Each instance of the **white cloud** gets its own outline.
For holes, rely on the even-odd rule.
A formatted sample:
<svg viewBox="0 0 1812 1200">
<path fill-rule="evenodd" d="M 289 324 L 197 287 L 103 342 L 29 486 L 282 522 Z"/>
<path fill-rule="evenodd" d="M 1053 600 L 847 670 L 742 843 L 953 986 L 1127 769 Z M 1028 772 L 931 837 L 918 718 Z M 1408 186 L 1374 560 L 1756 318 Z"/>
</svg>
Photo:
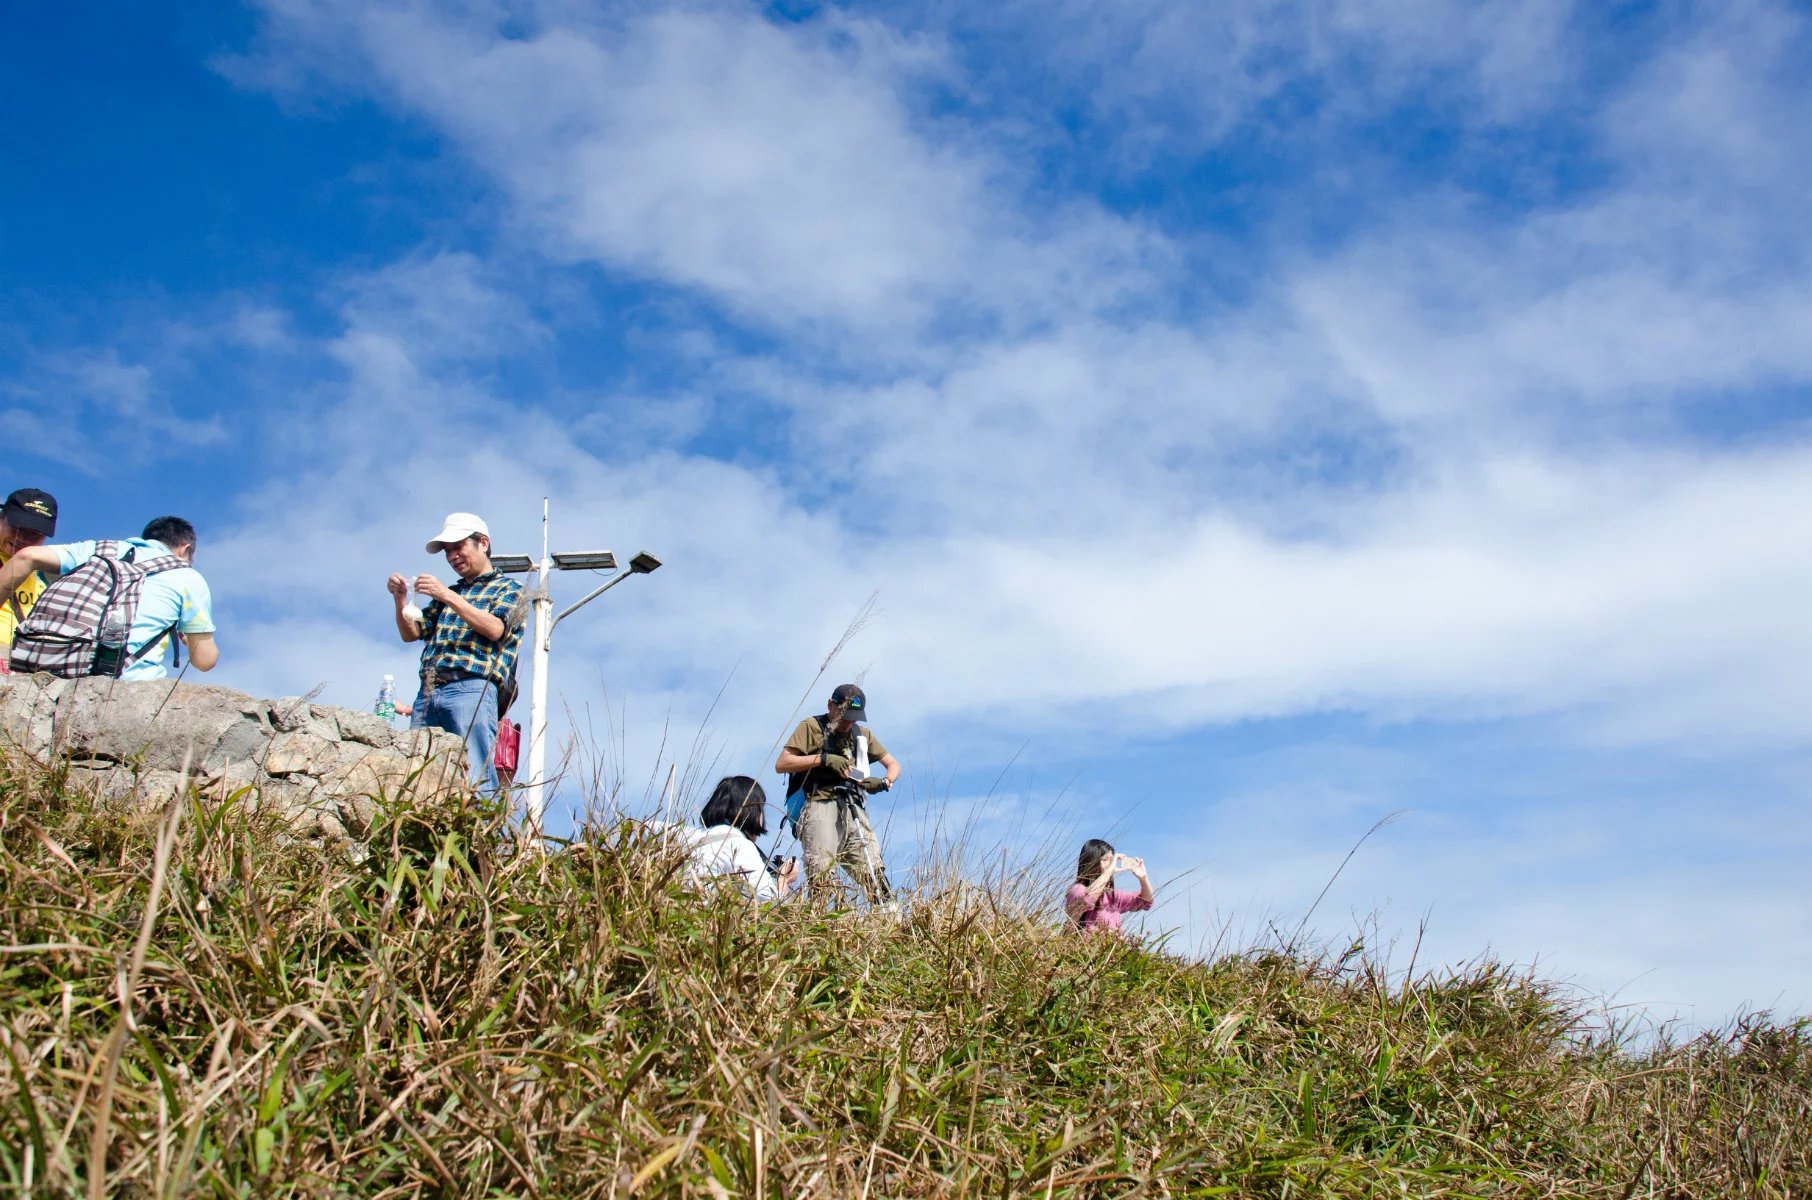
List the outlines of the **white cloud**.
<svg viewBox="0 0 1812 1200">
<path fill-rule="evenodd" d="M 638 519 L 699 576 L 757 586 L 762 604 L 683 592 L 642 643 L 704 675 L 695 645 L 782 661 L 762 629 L 789 599 L 822 617 L 786 653 L 809 656 L 878 583 L 887 619 L 864 639 L 927 717 L 1000 704 L 1035 722 L 1113 704 L 1183 722 L 1360 708 L 1397 718 L 1589 709 L 1608 738 L 1687 730 L 1740 740 L 1802 737 L 1808 638 L 1793 616 L 1807 545 L 1791 515 L 1805 503 L 1805 447 L 1730 452 L 1563 444 L 1573 411 L 1665 408 L 1685 393 L 1805 379 L 1804 286 L 1705 274 L 1720 242 L 1663 244 L 1701 197 L 1665 197 L 1644 172 L 1659 150 L 1631 151 L 1622 183 L 1512 223 L 1483 223 L 1441 197 L 1414 199 L 1401 221 L 1321 256 L 1300 255 L 1252 306 L 1189 321 L 1174 310 L 1111 319 L 1064 287 L 1036 297 L 1051 325 L 1033 332 L 971 327 L 939 342 L 926 305 L 1022 305 L 1049 263 L 1096 283 L 1115 255 L 1077 247 L 1020 210 L 1011 157 L 980 130 L 931 121 L 916 90 L 953 69 L 942 42 L 835 15 L 788 27 L 715 6 L 586 17 L 535 8 L 509 36 L 485 13 L 274 4 L 272 45 L 332 46 L 369 63 L 384 94 L 441 124 L 504 188 L 553 254 L 580 253 L 730 302 L 754 325 L 904 321 L 941 352 L 879 385 L 832 382 L 784 352 L 720 365 L 715 376 L 770 399 L 787 437 L 840 448 L 808 477 L 677 453 L 606 467 L 549 414 L 506 419 L 485 384 L 444 368 L 469 344 L 494 353 L 541 332 L 499 277 L 468 254 L 418 259 L 353 283 L 335 353 L 352 375 L 351 396 L 326 432 L 348 480 L 398 411 L 450 405 L 469 427 L 516 425 L 542 478 L 487 481 L 485 502 L 526 513 L 543 490 Z M 1516 16 L 1426 4 L 1376 13 L 1327 4 L 1296 34 L 1282 9 L 1235 14 L 1213 39 L 1278 73 L 1370 70 L 1374 102 L 1445 71 L 1492 93 L 1541 92 L 1569 14 L 1557 5 Z M 432 436 L 410 447 L 392 472 L 448 499 L 485 473 L 483 451 Z M 1130 25 L 1151 54 L 1188 47 L 1168 7 Z M 1602 126 L 1609 145 L 1640 147 L 1626 110 L 1612 104 Z M 1289 66 L 1263 47 L 1303 36 L 1314 42 L 1308 66 Z M 746 551 L 801 544 L 814 548 L 803 572 Z M 1630 85 L 1638 96 L 1684 71 L 1664 58 Z M 1087 228 L 1141 241 L 1135 226 L 1090 217 Z M 854 493 L 863 503 L 842 520 L 815 507 Z M 739 525 L 734 553 L 721 546 L 725 513 Z M 675 431 L 701 428 L 690 400 Z"/>
<path fill-rule="evenodd" d="M 1655 183 L 1701 196 L 1715 195 L 1736 206 L 1708 224 L 1706 232 L 1738 233 L 1768 201 L 1784 199 L 1783 188 L 1802 195 L 1812 178 L 1802 139 L 1794 136 L 1812 116 L 1812 98 L 1804 88 L 1802 75 L 1808 47 L 1812 45 L 1812 23 L 1801 8 L 1755 0 L 1740 0 L 1731 4 L 1695 6 L 1683 34 L 1663 43 L 1635 74 L 1629 86 L 1611 98 L 1603 114 L 1606 145 L 1622 164 Z M 1800 246 L 1808 239 L 1798 230 Z"/>
<path fill-rule="evenodd" d="M 547 331 L 518 294 L 498 286 L 498 271 L 469 252 L 446 252 L 419 255 L 351 280 L 341 309 L 354 338 L 370 348 L 374 338 L 405 348 L 412 361 L 430 363 L 524 355 L 547 337 Z M 353 356 L 362 352 L 349 341 L 343 351 Z"/>
<path fill-rule="evenodd" d="M 1054 109 L 1081 108 L 1112 133 L 1105 150 L 1135 169 L 1254 135 L 1288 144 L 1351 138 L 1352 130 L 1433 95 L 1449 107 L 1443 116 L 1488 135 L 1567 103 L 1575 96 L 1582 64 L 1571 33 L 1579 10 L 1568 0 L 1472 3 L 1432 0 L 1368 3 L 1351 0 L 1273 0 L 1207 6 L 1176 0 L 1132 0 L 1107 6 L 1082 0 L 1022 1 L 993 5 L 900 5 L 897 19 L 932 29 L 954 28 L 975 45 L 969 63 L 998 90 L 1000 105 L 1025 108 L 1027 122 L 1043 127 Z M 1039 64 L 1035 77 L 1023 68 L 1028 56 Z"/>
<path fill-rule="evenodd" d="M 1810 592 L 1808 528 L 1794 517 L 1811 501 L 1812 455 L 1800 450 L 1721 465 L 1636 457 L 1602 473 L 1568 472 L 1548 463 L 1479 464 L 1484 476 L 1350 506 L 1340 538 L 1305 542 L 1270 538 L 1225 520 L 1145 524 L 1110 544 L 1026 538 L 977 542 L 955 537 L 927 564 L 930 547 L 916 546 L 915 560 L 932 568 L 889 588 L 890 621 L 875 638 L 927 696 L 961 697 L 961 704 L 1017 707 L 1028 719 L 1053 706 L 1121 703 L 1160 710 L 1180 724 L 1353 707 L 1413 719 L 1549 710 L 1617 702 L 1628 720 L 1679 699 L 1665 735 L 1684 710 L 1699 713 L 1694 732 L 1735 740 L 1805 739 L 1812 642 L 1798 599 Z M 1685 702 L 1709 686 L 1754 697 L 1735 709 Z M 1533 472 L 1551 496 L 1540 498 L 1520 480 Z"/>
<path fill-rule="evenodd" d="M 114 347 L 91 347 L 33 353 L 24 370 L 12 380 L 0 381 L 0 399 L 8 399 L 18 407 L 0 410 L 0 422 L 12 430 L 19 446 L 30 446 L 35 455 L 85 473 L 103 472 L 123 462 L 134 464 L 216 445 L 226 437 L 226 426 L 217 418 L 185 415 L 186 406 L 178 406 L 180 368 L 167 353 L 150 352 L 142 359 L 127 359 Z M 217 333 L 178 328 L 166 333 L 217 340 Z"/>
<path fill-rule="evenodd" d="M 1233 787 L 1182 830 L 1158 830 L 1125 850 L 1148 855 L 1160 884 L 1160 905 L 1147 927 L 1188 926 L 1196 938 L 1230 927 L 1235 945 L 1302 935 L 1310 944 L 1343 946 L 1355 933 L 1402 971 L 1418 938 L 1417 969 L 1459 964 L 1487 954 L 1577 986 L 1584 996 L 1645 1011 L 1653 1021 L 1677 1016 L 1692 1026 L 1716 1025 L 1742 1007 L 1804 1013 L 1812 1003 L 1808 911 L 1799 867 L 1812 841 L 1790 789 L 1735 787 L 1721 772 L 1675 781 L 1662 763 L 1610 765 L 1617 759 L 1574 759 L 1562 773 L 1515 750 L 1497 750 L 1502 759 L 1434 748 L 1389 751 L 1333 742 L 1288 747 L 1242 767 L 1264 783 Z M 1380 816 L 1408 809 L 1368 838 L 1341 869 L 1347 854 Z M 1328 892 L 1303 928 L 1303 919 L 1325 886 Z"/>
<path fill-rule="evenodd" d="M 419 5 L 347 8 L 285 1 L 269 4 L 273 39 L 316 56 L 326 47 L 371 63 L 377 86 L 440 125 L 508 195 L 550 252 L 700 291 L 747 321 L 794 331 L 858 329 L 873 342 L 897 342 L 940 318 L 1023 321 L 1049 311 L 1054 298 L 1073 306 L 1111 305 L 1142 284 L 1159 241 L 1085 203 L 1064 203 L 1038 219 L 1016 207 L 1026 180 L 1001 177 L 1008 164 L 977 147 L 959 125 L 935 125 L 908 101 L 925 77 L 945 68 L 936 45 L 905 41 L 878 23 L 830 13 L 809 24 L 781 27 L 742 7 L 704 5 L 582 19 L 560 11 L 530 17 L 532 34 L 504 37 L 496 13 L 453 14 Z M 272 68 L 237 60 L 228 73 L 268 85 L 294 81 L 281 53 Z"/>
</svg>

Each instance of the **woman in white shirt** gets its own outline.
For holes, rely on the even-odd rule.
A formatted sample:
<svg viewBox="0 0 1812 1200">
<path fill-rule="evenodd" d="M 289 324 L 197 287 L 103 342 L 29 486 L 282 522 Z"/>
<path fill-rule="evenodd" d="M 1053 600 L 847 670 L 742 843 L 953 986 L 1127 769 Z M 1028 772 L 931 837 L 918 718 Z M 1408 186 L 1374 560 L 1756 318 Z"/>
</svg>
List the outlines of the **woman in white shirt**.
<svg viewBox="0 0 1812 1200">
<path fill-rule="evenodd" d="M 771 873 L 755 841 L 766 833 L 765 812 L 767 803 L 764 790 L 756 780 L 745 775 L 722 778 L 701 813 L 704 831 L 692 833 L 686 874 L 696 883 L 720 877 L 734 877 L 758 902 L 783 899 L 798 877 L 798 859 L 790 859 L 778 876 Z"/>
</svg>

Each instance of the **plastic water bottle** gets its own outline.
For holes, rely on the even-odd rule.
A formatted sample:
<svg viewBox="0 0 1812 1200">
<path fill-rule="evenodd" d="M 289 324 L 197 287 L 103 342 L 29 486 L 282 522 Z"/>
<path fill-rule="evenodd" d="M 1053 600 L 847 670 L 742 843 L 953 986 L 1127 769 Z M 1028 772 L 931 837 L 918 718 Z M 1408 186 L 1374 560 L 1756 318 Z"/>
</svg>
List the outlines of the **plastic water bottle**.
<svg viewBox="0 0 1812 1200">
<path fill-rule="evenodd" d="M 104 621 L 99 634 L 92 670 L 93 675 L 117 678 L 123 668 L 130 627 L 122 617 L 114 616 Z"/>
<path fill-rule="evenodd" d="M 393 721 L 396 715 L 396 701 L 394 675 L 387 674 L 382 677 L 381 687 L 374 708 L 375 714 L 386 721 Z"/>
</svg>

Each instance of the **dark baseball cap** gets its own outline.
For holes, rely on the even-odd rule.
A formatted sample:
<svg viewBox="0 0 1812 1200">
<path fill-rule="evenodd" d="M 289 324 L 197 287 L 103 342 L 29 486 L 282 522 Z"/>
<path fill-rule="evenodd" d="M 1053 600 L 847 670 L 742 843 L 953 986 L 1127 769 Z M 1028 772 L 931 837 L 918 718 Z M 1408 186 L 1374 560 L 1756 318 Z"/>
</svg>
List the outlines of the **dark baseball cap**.
<svg viewBox="0 0 1812 1200">
<path fill-rule="evenodd" d="M 865 693 L 855 684 L 844 684 L 836 687 L 831 694 L 831 704 L 843 706 L 843 720 L 859 721 L 867 716 Z"/>
<path fill-rule="evenodd" d="M 53 496 L 39 489 L 21 488 L 11 493 L 0 508 L 0 515 L 13 527 L 50 536 L 55 534 L 57 515 L 57 505 Z"/>
</svg>

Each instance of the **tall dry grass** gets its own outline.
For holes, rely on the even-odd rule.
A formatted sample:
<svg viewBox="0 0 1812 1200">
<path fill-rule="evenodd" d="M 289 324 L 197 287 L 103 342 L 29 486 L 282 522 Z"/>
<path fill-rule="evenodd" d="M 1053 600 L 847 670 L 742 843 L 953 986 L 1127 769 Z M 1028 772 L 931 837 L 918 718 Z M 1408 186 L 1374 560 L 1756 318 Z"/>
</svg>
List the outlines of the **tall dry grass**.
<svg viewBox="0 0 1812 1200">
<path fill-rule="evenodd" d="M 1755 1019 L 1682 1043 L 1625 1043 L 1552 986 L 1489 962 L 1403 979 L 1365 958 L 1257 949 L 1197 963 L 1106 938 L 1078 940 L 994 890 L 944 878 L 912 898 L 902 919 L 789 904 L 758 913 L 732 893 L 699 896 L 679 886 L 676 863 L 628 838 L 546 856 L 518 854 L 504 813 L 473 799 L 431 812 L 396 803 L 358 864 L 297 840 L 242 798 L 182 801 L 140 816 L 100 810 L 53 769 L 0 761 L 0 1185 L 30 1196 L 1251 1196 L 1804 1197 L 1812 1193 L 1812 1027 Z"/>
</svg>

